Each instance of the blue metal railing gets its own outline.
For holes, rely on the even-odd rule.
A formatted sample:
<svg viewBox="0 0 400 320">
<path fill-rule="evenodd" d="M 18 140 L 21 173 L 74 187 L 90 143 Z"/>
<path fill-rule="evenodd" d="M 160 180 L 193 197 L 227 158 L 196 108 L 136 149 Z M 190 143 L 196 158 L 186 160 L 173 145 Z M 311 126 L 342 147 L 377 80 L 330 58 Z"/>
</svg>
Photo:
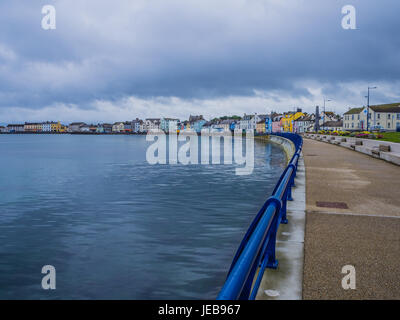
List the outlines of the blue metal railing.
<svg viewBox="0 0 400 320">
<path fill-rule="evenodd" d="M 288 223 L 286 214 L 287 200 L 292 201 L 291 189 L 294 185 L 298 163 L 302 147 L 303 141 L 300 135 L 289 133 L 274 133 L 273 135 L 279 136 L 291 140 L 295 146 L 295 152 L 287 167 L 282 174 L 271 196 L 264 204 L 251 224 L 238 249 L 232 263 L 226 281 L 217 298 L 219 300 L 254 300 L 257 294 L 265 269 L 270 268 L 277 269 L 278 263 L 275 254 L 276 238 L 279 225 Z"/>
</svg>

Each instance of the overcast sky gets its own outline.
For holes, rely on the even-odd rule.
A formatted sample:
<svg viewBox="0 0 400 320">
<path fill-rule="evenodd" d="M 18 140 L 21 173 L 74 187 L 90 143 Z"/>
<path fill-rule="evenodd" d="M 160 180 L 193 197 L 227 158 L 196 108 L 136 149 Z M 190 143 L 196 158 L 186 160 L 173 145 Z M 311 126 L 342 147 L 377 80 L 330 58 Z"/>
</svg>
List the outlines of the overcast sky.
<svg viewBox="0 0 400 320">
<path fill-rule="evenodd" d="M 342 113 L 349 108 L 366 104 L 365 96 L 368 84 L 379 87 L 371 93 L 371 104 L 400 102 L 400 1 L 392 0 L 206 0 L 1 0 L 0 5 L 0 123 L 53 120 L 97 122 L 126 120 L 137 118 L 170 116 L 185 119 L 191 114 L 202 114 L 208 118 L 221 115 L 293 110 L 296 106 L 310 112 L 326 98 L 333 100 L 327 103 L 327 108 Z M 344 30 L 341 25 L 343 5 L 351 4 L 356 8 L 357 30 Z M 56 9 L 56 30 L 42 30 L 42 5 L 52 4 Z"/>
</svg>

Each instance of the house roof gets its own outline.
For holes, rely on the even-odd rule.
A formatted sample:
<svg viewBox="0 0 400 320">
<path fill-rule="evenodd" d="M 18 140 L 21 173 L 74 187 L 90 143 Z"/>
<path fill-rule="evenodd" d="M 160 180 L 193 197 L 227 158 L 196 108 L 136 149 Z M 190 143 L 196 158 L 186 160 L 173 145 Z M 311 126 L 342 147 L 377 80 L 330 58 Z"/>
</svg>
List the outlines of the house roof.
<svg viewBox="0 0 400 320">
<path fill-rule="evenodd" d="M 310 115 L 306 115 L 304 116 L 299 117 L 297 120 L 294 121 L 313 121 L 312 116 Z"/>
<path fill-rule="evenodd" d="M 343 121 L 339 120 L 341 121 L 328 121 L 326 122 L 321 126 L 326 127 L 342 127 L 343 125 Z"/>
<path fill-rule="evenodd" d="M 381 113 L 387 112 L 400 113 L 400 103 L 394 103 L 390 104 L 387 104 L 370 106 L 371 109 L 375 112 L 383 112 Z"/>
<path fill-rule="evenodd" d="M 345 115 L 352 114 L 358 114 L 365 108 L 363 107 L 359 108 L 353 108 L 344 113 Z"/>
<path fill-rule="evenodd" d="M 22 127 L 25 125 L 23 124 L 8 124 L 7 127 Z"/>
<path fill-rule="evenodd" d="M 235 120 L 229 119 L 225 120 L 223 120 L 218 123 L 223 124 L 230 124 L 234 122 L 235 122 Z"/>
<path fill-rule="evenodd" d="M 195 116 L 190 115 L 189 120 L 189 122 L 194 122 L 202 120 L 204 120 L 203 115 Z"/>
</svg>

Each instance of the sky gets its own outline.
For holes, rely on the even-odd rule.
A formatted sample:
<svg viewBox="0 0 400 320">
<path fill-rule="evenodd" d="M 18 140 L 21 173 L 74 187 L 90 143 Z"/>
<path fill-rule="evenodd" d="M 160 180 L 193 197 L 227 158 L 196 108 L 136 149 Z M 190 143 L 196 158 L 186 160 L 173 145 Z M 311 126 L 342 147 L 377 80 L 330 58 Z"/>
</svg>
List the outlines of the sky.
<svg viewBox="0 0 400 320">
<path fill-rule="evenodd" d="M 90 123 L 120 121 L 150 117 L 174 117 L 182 119 L 201 114 L 208 118 L 233 114 L 281 112 L 302 108 L 305 112 L 313 112 L 316 105 L 322 106 L 327 98 L 326 109 L 342 114 L 350 108 L 366 105 L 367 86 L 378 86 L 371 93 L 371 104 L 400 102 L 400 21 L 398 17 L 400 1 L 392 0 L 189 0 L 1 0 L 0 5 L 0 123 L 57 120 L 64 122 L 83 121 Z M 350 4 L 356 8 L 356 30 L 342 28 L 342 7 Z M 42 29 L 43 5 L 52 5 L 56 10 L 56 29 L 46 30 Z"/>
</svg>

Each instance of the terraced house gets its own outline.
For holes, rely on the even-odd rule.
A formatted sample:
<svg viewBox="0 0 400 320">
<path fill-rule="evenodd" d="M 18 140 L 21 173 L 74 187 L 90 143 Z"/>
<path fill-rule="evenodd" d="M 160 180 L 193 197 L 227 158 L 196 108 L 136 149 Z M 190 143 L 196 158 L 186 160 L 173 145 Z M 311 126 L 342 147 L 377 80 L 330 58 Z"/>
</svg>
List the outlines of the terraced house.
<svg viewBox="0 0 400 320">
<path fill-rule="evenodd" d="M 292 112 L 284 113 L 284 114 L 281 120 L 281 124 L 283 132 L 294 132 L 294 122 L 301 117 L 305 115 L 302 111 L 301 109 L 297 109 L 297 111 L 296 112 Z"/>
<path fill-rule="evenodd" d="M 368 119 L 369 125 L 369 130 L 379 130 L 396 131 L 400 131 L 400 103 L 393 103 L 391 104 L 387 104 L 370 106 L 369 110 Z M 349 131 L 362 131 L 367 130 L 367 107 L 360 108 L 353 108 L 348 111 L 344 113 L 343 124 L 343 129 Z"/>
</svg>

